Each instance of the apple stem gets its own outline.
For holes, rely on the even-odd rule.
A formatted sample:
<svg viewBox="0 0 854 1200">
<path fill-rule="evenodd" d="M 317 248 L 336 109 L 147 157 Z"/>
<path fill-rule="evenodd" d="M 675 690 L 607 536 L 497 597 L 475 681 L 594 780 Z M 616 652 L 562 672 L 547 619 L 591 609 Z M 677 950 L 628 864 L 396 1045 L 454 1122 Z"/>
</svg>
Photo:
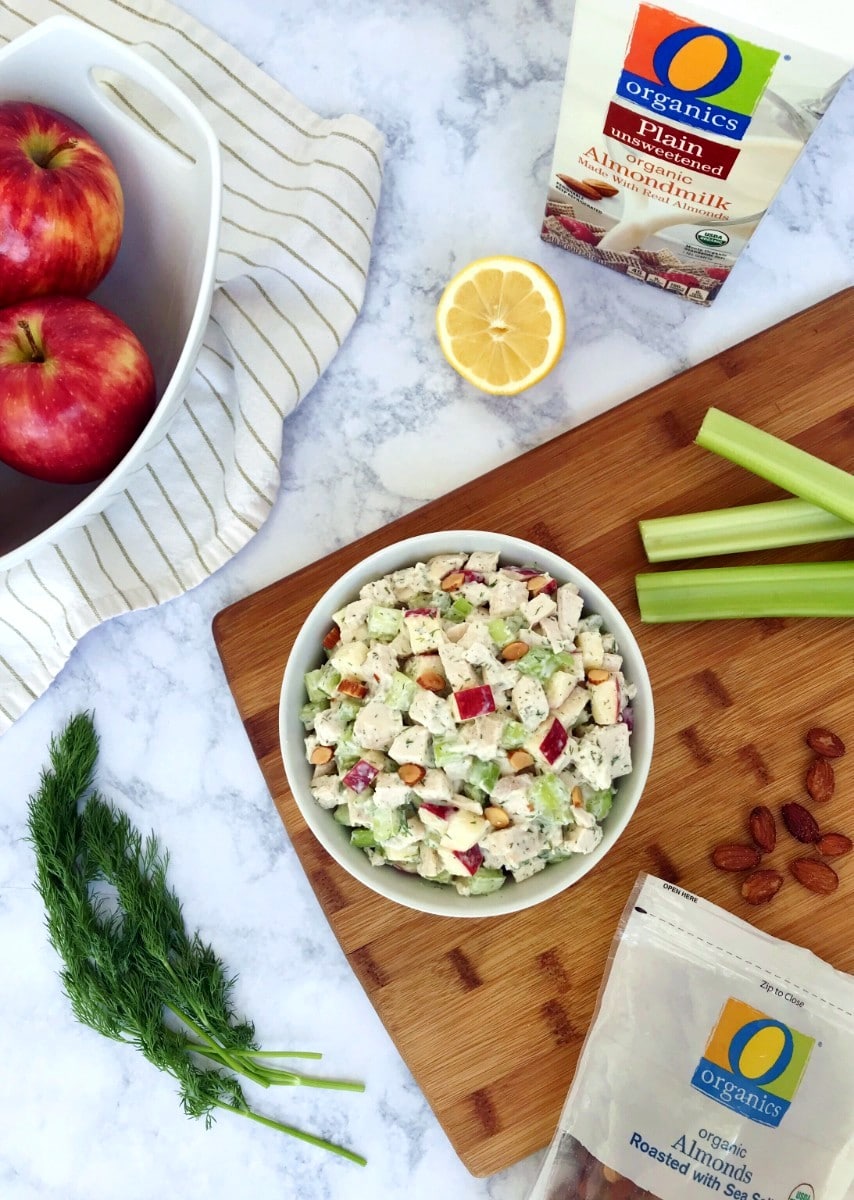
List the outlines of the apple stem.
<svg viewBox="0 0 854 1200">
<path fill-rule="evenodd" d="M 43 168 L 49 167 L 53 159 L 65 150 L 77 148 L 78 142 L 78 138 L 72 137 L 60 143 L 43 158 L 40 164 Z"/>
<path fill-rule="evenodd" d="M 22 319 L 17 322 L 23 331 L 27 340 L 31 354 L 31 361 L 42 364 L 45 360 L 44 355 L 38 346 L 34 338 L 28 321 Z"/>
</svg>

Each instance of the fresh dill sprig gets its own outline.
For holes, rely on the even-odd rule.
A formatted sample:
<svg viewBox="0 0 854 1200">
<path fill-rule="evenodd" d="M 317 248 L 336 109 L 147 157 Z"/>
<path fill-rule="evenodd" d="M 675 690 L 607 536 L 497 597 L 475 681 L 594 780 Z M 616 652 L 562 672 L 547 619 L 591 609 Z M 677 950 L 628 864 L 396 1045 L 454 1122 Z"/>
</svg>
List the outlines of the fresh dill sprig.
<svg viewBox="0 0 854 1200">
<path fill-rule="evenodd" d="M 99 743 L 90 713 L 76 714 L 49 747 L 50 767 L 43 770 L 37 792 L 29 799 L 28 828 L 36 859 L 36 887 L 44 902 L 49 939 L 63 961 L 61 980 L 76 1018 L 108 1038 L 134 1045 L 152 1064 L 176 1078 L 185 1114 L 212 1124 L 216 1110 L 225 1109 L 363 1165 L 366 1160 L 350 1150 L 257 1113 L 250 1108 L 236 1075 L 263 1086 L 294 1085 L 362 1092 L 363 1084 L 310 1077 L 269 1065 L 265 1059 L 322 1057 L 315 1052 L 265 1051 L 257 1047 L 253 1023 L 238 1018 L 231 1001 L 234 981 L 210 946 L 197 933 L 187 932 L 179 900 L 167 881 L 168 858 L 152 833 L 144 838 L 126 816 L 92 788 Z"/>
</svg>

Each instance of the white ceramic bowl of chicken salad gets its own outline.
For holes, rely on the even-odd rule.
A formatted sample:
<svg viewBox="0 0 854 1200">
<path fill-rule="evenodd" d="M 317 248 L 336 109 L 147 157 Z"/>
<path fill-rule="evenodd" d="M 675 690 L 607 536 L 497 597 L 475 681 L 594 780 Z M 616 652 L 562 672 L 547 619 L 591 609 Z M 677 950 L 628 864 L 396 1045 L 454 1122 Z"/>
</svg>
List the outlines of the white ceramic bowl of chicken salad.
<svg viewBox="0 0 854 1200">
<path fill-rule="evenodd" d="M 300 629 L 286 662 L 279 708 L 280 743 L 290 791 L 307 825 L 335 861 L 373 891 L 413 909 L 442 916 L 483 917 L 518 911 L 549 899 L 579 880 L 607 855 L 626 827 L 643 793 L 652 757 L 654 716 L 649 674 L 627 621 L 599 587 L 570 563 L 531 542 L 494 532 L 464 530 L 423 534 L 382 548 L 344 574 L 319 600 Z"/>
</svg>

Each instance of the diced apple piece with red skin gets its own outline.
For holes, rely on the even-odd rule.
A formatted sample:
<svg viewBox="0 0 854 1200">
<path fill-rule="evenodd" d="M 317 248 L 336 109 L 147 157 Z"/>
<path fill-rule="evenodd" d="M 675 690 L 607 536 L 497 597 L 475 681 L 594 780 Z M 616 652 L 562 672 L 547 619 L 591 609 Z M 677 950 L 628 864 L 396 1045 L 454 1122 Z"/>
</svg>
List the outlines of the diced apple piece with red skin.
<svg viewBox="0 0 854 1200">
<path fill-rule="evenodd" d="M 452 851 L 466 852 L 478 843 L 481 839 L 491 828 L 490 823 L 483 817 L 482 812 L 475 813 L 460 809 L 455 809 L 451 815 L 447 827 L 441 838 L 440 847 Z"/>
<path fill-rule="evenodd" d="M 488 685 L 480 685 L 453 693 L 453 700 L 460 720 L 464 721 L 495 712 L 496 707 L 492 688 Z"/>
<path fill-rule="evenodd" d="M 539 750 L 546 762 L 552 765 L 559 759 L 566 746 L 568 738 L 566 730 L 560 721 L 556 718 L 553 719 L 545 736 L 539 746 Z"/>
<path fill-rule="evenodd" d="M 379 773 L 378 768 L 364 759 L 360 759 L 343 776 L 342 783 L 353 791 L 359 793 L 372 786 L 376 777 Z"/>
<path fill-rule="evenodd" d="M 451 815 L 455 810 L 452 806 L 436 804 L 428 802 L 420 804 L 419 810 L 426 810 L 426 812 L 445 821 L 449 820 Z"/>
<path fill-rule="evenodd" d="M 590 686 L 591 695 L 590 704 L 591 716 L 597 725 L 605 726 L 614 724 L 618 721 L 620 709 L 620 698 L 618 682 L 616 676 L 611 676 L 608 680 Z"/>
<path fill-rule="evenodd" d="M 483 860 L 483 854 L 479 846 L 475 845 L 466 851 L 454 851 L 452 852 L 464 867 L 469 875 L 475 875 L 482 864 Z"/>
</svg>

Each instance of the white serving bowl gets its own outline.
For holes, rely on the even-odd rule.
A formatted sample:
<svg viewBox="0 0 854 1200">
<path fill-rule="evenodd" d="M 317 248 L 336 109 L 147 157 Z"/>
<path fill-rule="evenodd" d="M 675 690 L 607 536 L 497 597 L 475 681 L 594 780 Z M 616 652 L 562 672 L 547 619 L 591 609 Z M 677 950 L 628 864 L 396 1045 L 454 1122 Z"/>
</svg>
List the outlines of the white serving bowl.
<svg viewBox="0 0 854 1200">
<path fill-rule="evenodd" d="M 428 533 L 398 542 L 376 552 L 345 573 L 318 601 L 301 627 L 287 659 L 280 696 L 279 733 L 284 766 L 290 790 L 304 820 L 326 851 L 350 874 L 378 894 L 415 910 L 442 916 L 467 917 L 496 916 L 525 909 L 552 897 L 578 881 L 605 858 L 623 833 L 641 797 L 651 763 L 654 731 L 653 699 L 649 677 L 641 652 L 624 618 L 610 600 L 586 575 L 558 556 L 524 540 L 498 533 L 471 530 Z M 305 730 L 298 714 L 306 700 L 303 675 L 324 662 L 321 641 L 332 625 L 332 614 L 357 596 L 361 586 L 390 572 L 428 559 L 438 553 L 500 551 L 502 562 L 533 566 L 548 572 L 560 582 L 572 582 L 578 586 L 585 603 L 584 614 L 599 613 L 604 619 L 604 628 L 618 639 L 625 677 L 638 687 L 633 703 L 632 772 L 618 781 L 612 809 L 603 823 L 603 839 L 593 852 L 552 864 L 520 884 L 509 880 L 497 892 L 481 896 L 462 896 L 450 885 L 437 885 L 387 866 L 373 867 L 363 850 L 350 844 L 349 831 L 317 804 L 310 791 L 312 768 L 305 758 Z"/>
<path fill-rule="evenodd" d="M 98 484 L 60 485 L 34 480 L 0 464 L 0 571 L 7 569 L 103 509 L 122 490 L 166 432 L 184 394 L 197 359 L 210 312 L 221 215 L 221 161 L 218 141 L 201 114 L 180 89 L 136 52 L 80 20 L 60 15 L 42 22 L 0 50 L 0 100 L 28 100 L 58 110 L 81 123 L 107 152 L 117 169 L 125 197 L 124 234 L 115 264 L 91 298 L 115 312 L 136 333 L 151 359 L 155 374 L 158 404 L 145 429 L 117 467 Z M 169 143 L 118 106 L 113 89 L 125 80 L 147 91 L 152 112 L 169 110 Z"/>
</svg>

